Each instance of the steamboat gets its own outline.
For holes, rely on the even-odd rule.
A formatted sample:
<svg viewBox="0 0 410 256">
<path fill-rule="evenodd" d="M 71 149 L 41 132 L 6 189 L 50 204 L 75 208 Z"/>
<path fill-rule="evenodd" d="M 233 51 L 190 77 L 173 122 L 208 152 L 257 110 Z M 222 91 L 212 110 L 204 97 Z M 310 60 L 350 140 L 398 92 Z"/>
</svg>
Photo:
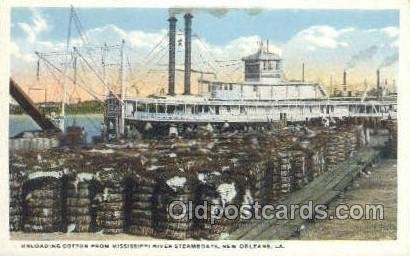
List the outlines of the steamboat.
<svg viewBox="0 0 410 256">
<path fill-rule="evenodd" d="M 199 93 L 194 95 L 191 90 L 191 29 L 193 16 L 189 13 L 184 15 L 185 26 L 184 91 L 182 95 L 175 95 L 175 73 L 176 17 L 169 18 L 169 34 L 168 95 L 155 95 L 150 97 L 138 98 L 127 97 L 123 93 L 116 95 L 111 94 L 105 99 L 106 106 L 105 121 L 106 133 L 115 136 L 125 135 L 131 132 L 145 133 L 152 131 L 158 134 L 177 134 L 202 127 L 212 130 L 239 129 L 270 127 L 274 124 L 299 123 L 315 119 L 327 124 L 335 120 L 350 117 L 364 117 L 382 119 L 391 118 L 395 119 L 397 111 L 397 100 L 393 97 L 386 97 L 382 98 L 380 86 L 380 72 L 377 70 L 377 97 L 370 98 L 362 97 L 331 97 L 321 84 L 303 81 L 288 81 L 284 79 L 282 66 L 282 58 L 277 54 L 269 50 L 269 44 L 260 47 L 256 53 L 242 58 L 244 65 L 244 81 L 235 83 L 216 80 L 199 79 Z M 346 85 L 346 72 L 344 72 L 342 84 Z"/>
<path fill-rule="evenodd" d="M 320 83 L 304 81 L 304 64 L 302 79 L 289 81 L 284 78 L 283 61 L 280 55 L 269 49 L 269 42 L 262 44 L 256 52 L 241 59 L 244 69 L 242 82 L 229 82 L 218 79 L 216 75 L 211 79 L 205 79 L 203 75 L 212 73 L 192 69 L 192 14 L 187 13 L 183 16 L 185 28 L 182 33 L 184 40 L 184 69 L 176 69 L 176 46 L 182 46 L 181 40 L 177 40 L 177 17 L 171 16 L 168 20 L 170 29 L 164 39 L 168 41 L 168 65 L 167 93 L 160 93 L 145 97 L 132 97 L 127 95 L 127 84 L 125 80 L 124 45 L 125 41 L 118 45 L 97 47 L 97 51 L 107 52 L 109 48 L 119 50 L 121 62 L 119 66 L 119 85 L 107 82 L 105 54 L 101 56 L 101 67 L 93 66 L 95 59 L 87 59 L 90 49 L 86 34 L 79 29 L 83 26 L 76 26 L 86 52 L 82 52 L 81 47 L 70 47 L 71 24 L 81 24 L 79 19 L 73 8 L 71 8 L 70 22 L 66 51 L 57 55 L 65 56 L 64 66 L 60 67 L 49 59 L 54 53 L 35 53 L 38 57 L 37 74 L 39 78 L 40 60 L 55 74 L 64 89 L 60 116 L 51 120 L 38 111 L 35 105 L 14 80 L 10 79 L 10 94 L 37 123 L 43 129 L 65 131 L 64 121 L 69 81 L 83 89 L 91 96 L 104 103 L 104 120 L 101 126 L 102 139 L 110 139 L 140 135 L 177 135 L 188 134 L 199 129 L 205 129 L 213 132 L 271 128 L 314 121 L 326 125 L 347 118 L 356 118 L 366 120 L 397 119 L 397 96 L 384 95 L 380 82 L 380 71 L 376 72 L 377 96 L 367 97 L 365 92 L 360 96 L 352 96 L 352 92 L 347 91 L 346 72 L 344 72 L 340 97 L 326 91 Z M 89 73 L 96 76 L 97 80 L 104 88 L 104 96 L 98 95 L 83 78 L 79 77 L 78 66 L 88 67 Z M 176 71 L 184 71 L 183 94 L 176 94 Z M 191 76 L 193 72 L 201 74 L 198 84 L 198 92 L 194 94 L 191 88 Z M 68 70 L 73 67 L 72 75 Z"/>
</svg>

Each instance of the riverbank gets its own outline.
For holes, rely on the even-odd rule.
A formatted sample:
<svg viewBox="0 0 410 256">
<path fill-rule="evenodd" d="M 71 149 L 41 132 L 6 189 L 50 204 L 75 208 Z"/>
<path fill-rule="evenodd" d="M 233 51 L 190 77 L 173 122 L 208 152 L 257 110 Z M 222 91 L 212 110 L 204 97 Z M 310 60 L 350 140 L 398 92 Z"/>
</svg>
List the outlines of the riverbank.
<svg viewBox="0 0 410 256">
<path fill-rule="evenodd" d="M 103 114 L 105 107 L 103 102 L 95 101 L 84 101 L 79 103 L 71 104 L 67 104 L 65 110 L 67 115 L 88 114 Z M 45 103 L 37 103 L 36 106 L 45 114 L 49 114 L 53 112 L 56 113 L 61 113 L 61 103 L 51 102 L 47 102 Z M 9 112 L 10 115 L 15 115 L 24 114 L 24 110 L 18 105 L 11 105 L 10 103 Z"/>
</svg>

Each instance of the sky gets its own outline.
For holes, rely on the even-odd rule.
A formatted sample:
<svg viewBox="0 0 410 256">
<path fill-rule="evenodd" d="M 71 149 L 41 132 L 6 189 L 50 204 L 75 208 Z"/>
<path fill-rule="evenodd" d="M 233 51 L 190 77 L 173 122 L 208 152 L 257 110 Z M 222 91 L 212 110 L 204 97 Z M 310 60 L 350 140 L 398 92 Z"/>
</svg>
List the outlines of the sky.
<svg viewBox="0 0 410 256">
<path fill-rule="evenodd" d="M 258 50 L 258 42 L 269 40 L 269 49 L 280 54 L 284 61 L 284 72 L 287 79 L 300 79 L 302 62 L 305 63 L 305 80 L 321 82 L 326 88 L 334 87 L 340 84 L 343 70 L 347 69 L 349 85 L 358 90 L 364 89 L 364 80 L 371 86 L 375 81 L 376 68 L 381 68 L 382 77 L 391 85 L 398 72 L 399 20 L 399 10 L 354 10 L 236 9 L 191 9 L 193 16 L 193 68 L 217 73 L 218 79 L 232 81 L 242 81 L 243 67 L 239 59 Z M 183 31 L 183 14 L 186 10 L 127 8 L 79 8 L 75 10 L 90 45 L 116 44 L 125 39 L 125 52 L 128 65 L 127 72 L 127 84 L 134 89 L 130 91 L 144 95 L 166 89 L 166 79 L 167 49 L 167 19 L 172 12 L 178 18 L 177 29 Z M 41 80 L 36 80 L 36 65 L 37 59 L 33 52 L 49 52 L 64 51 L 67 37 L 69 14 L 69 8 L 13 8 L 11 30 L 11 71 L 15 79 L 27 87 L 37 84 L 50 87 L 50 92 L 56 87 L 55 94 L 48 98 L 59 97 L 58 75 L 46 70 L 45 65 L 41 66 Z M 183 58 L 183 39 L 182 34 L 177 36 L 177 68 L 182 68 Z M 70 40 L 72 46 L 85 46 L 73 24 Z M 98 93 L 102 95 L 102 86 L 89 74 L 83 77 Z M 108 71 L 112 85 L 117 82 L 118 68 L 113 64 Z M 118 63 L 119 50 L 112 49 L 106 57 L 113 63 Z M 72 87 L 78 98 L 87 98 L 85 91 Z M 177 92 L 182 89 L 182 76 L 177 74 Z M 62 58 L 48 59 L 61 66 Z M 98 62 L 95 51 L 92 64 Z M 42 95 L 33 95 L 34 98 L 43 99 Z M 97 73 L 101 74 L 101 70 L 94 64 Z M 199 77 L 194 75 L 193 80 Z"/>
</svg>

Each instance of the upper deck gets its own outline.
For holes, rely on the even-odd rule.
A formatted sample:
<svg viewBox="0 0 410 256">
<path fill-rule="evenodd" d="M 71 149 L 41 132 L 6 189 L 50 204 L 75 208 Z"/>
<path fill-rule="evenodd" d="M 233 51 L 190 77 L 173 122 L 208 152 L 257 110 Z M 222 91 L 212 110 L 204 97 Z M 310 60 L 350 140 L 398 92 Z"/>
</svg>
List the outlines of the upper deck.
<svg viewBox="0 0 410 256">
<path fill-rule="evenodd" d="M 212 100 L 202 97 L 189 96 L 179 97 L 149 98 L 133 99 L 129 98 L 125 100 L 124 117 L 127 120 L 158 122 L 198 122 L 202 123 L 215 122 L 237 122 L 241 123 L 246 122 L 267 122 L 278 121 L 285 117 L 290 121 L 305 121 L 306 119 L 317 118 L 368 117 L 396 118 L 397 108 L 397 103 L 393 98 L 385 101 L 367 101 L 339 99 L 297 100 L 273 101 L 238 101 Z M 119 103 L 113 98 L 107 101 L 107 113 L 108 117 L 116 117 L 120 112 Z"/>
<path fill-rule="evenodd" d="M 242 59 L 244 62 L 244 82 L 231 83 L 220 81 L 214 81 L 200 80 L 201 95 L 216 100 L 285 100 L 320 99 L 328 97 L 323 87 L 318 83 L 299 81 L 286 81 L 283 77 L 282 60 L 278 54 L 269 51 L 268 47 L 265 48 L 261 47 L 257 52 Z"/>
</svg>

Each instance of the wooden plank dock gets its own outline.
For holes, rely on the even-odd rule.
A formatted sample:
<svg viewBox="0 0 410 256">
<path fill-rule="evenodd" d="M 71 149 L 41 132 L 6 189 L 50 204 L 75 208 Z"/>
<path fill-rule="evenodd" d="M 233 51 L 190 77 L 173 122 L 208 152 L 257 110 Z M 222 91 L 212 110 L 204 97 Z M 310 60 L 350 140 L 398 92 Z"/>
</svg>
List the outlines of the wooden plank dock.
<svg viewBox="0 0 410 256">
<path fill-rule="evenodd" d="M 380 158 L 381 151 L 376 148 L 366 147 L 358 151 L 357 155 L 344 162 L 340 163 L 337 167 L 323 174 L 300 190 L 293 192 L 283 199 L 278 201 L 277 204 L 287 205 L 296 204 L 300 205 L 307 204 L 310 200 L 315 205 L 321 204 L 326 205 L 342 193 L 358 174 Z M 286 240 L 298 235 L 301 227 L 307 221 L 299 217 L 298 209 L 296 210 L 294 219 L 278 220 L 280 219 L 264 220 L 253 220 L 238 227 L 235 231 L 231 233 L 227 240 Z"/>
</svg>

